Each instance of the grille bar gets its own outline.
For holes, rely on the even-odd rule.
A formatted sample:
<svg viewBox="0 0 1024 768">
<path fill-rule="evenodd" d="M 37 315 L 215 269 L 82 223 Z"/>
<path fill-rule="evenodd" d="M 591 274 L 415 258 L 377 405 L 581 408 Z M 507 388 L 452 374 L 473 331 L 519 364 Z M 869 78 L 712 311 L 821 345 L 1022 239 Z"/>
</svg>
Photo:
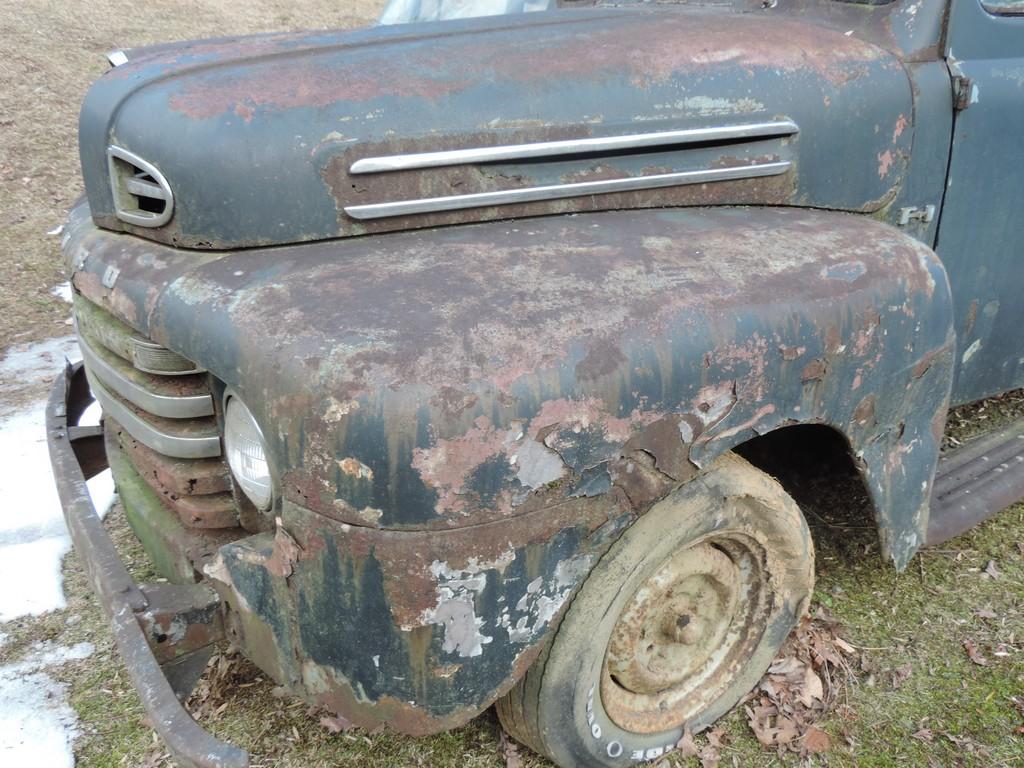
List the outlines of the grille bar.
<svg viewBox="0 0 1024 768">
<path fill-rule="evenodd" d="M 163 200 L 167 200 L 167 193 L 164 189 L 154 182 L 147 179 L 146 175 L 137 175 L 133 177 L 125 179 L 125 188 L 128 193 L 141 197 L 148 197 L 154 199 Z"/>
<path fill-rule="evenodd" d="M 117 394 L 134 405 L 154 415 L 175 419 L 181 419 L 211 416 L 215 413 L 211 394 L 175 396 L 162 395 L 149 390 L 133 381 L 100 353 L 91 348 L 84 335 L 79 333 L 79 344 L 83 358 L 89 373 Z"/>
<path fill-rule="evenodd" d="M 221 454 L 220 439 L 215 427 L 208 430 L 195 430 L 191 433 L 175 434 L 161 429 L 140 416 L 130 407 L 111 393 L 87 367 L 86 371 L 91 390 L 104 411 L 116 420 L 137 440 L 153 450 L 170 457 L 191 459 L 216 457 Z"/>
<path fill-rule="evenodd" d="M 161 376 L 178 376 L 204 372 L 204 370 L 188 359 L 158 344 L 132 336 L 129 340 L 131 348 L 131 360 L 135 368 L 148 373 Z"/>
</svg>

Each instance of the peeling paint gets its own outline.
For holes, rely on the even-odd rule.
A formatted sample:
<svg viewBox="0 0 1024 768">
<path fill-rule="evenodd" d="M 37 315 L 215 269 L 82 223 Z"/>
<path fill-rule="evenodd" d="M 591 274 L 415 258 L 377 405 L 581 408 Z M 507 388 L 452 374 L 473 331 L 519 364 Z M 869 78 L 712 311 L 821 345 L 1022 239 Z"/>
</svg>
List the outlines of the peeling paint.
<svg viewBox="0 0 1024 768">
<path fill-rule="evenodd" d="M 961 360 L 961 364 L 967 364 L 971 359 L 982 347 L 982 343 L 981 339 L 977 339 L 967 347 L 963 353 Z"/>
<path fill-rule="evenodd" d="M 483 646 L 491 642 L 493 638 L 480 632 L 485 622 L 475 614 L 475 601 L 487 584 L 487 571 L 493 569 L 501 571 L 515 559 L 515 551 L 509 550 L 507 554 L 498 560 L 488 563 L 479 564 L 472 557 L 466 569 L 452 569 L 445 563 L 435 560 L 430 567 L 430 572 L 437 581 L 437 603 L 435 607 L 424 611 L 422 618 L 425 623 L 442 626 L 444 632 L 443 651 L 465 657 L 474 657 L 483 654 Z"/>
</svg>

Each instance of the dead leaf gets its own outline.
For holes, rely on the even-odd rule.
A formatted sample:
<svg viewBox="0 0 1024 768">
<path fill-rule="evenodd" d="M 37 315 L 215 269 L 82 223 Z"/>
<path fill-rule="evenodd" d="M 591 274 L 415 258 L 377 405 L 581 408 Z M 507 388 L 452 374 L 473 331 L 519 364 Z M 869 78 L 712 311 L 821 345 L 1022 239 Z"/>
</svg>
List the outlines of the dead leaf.
<svg viewBox="0 0 1024 768">
<path fill-rule="evenodd" d="M 720 754 L 716 748 L 709 746 L 702 749 L 700 756 L 701 768 L 718 768 L 721 758 Z"/>
<path fill-rule="evenodd" d="M 804 706 L 809 708 L 813 706 L 815 700 L 820 701 L 824 699 L 824 689 L 820 678 L 809 665 L 804 670 L 804 675 L 800 693 L 797 698 Z"/>
<path fill-rule="evenodd" d="M 788 744 L 796 740 L 800 734 L 796 723 L 788 717 L 780 716 L 777 720 L 775 729 L 774 740 L 776 744 Z"/>
<path fill-rule="evenodd" d="M 794 657 L 790 657 L 777 660 L 767 669 L 769 674 L 790 678 L 795 682 L 802 678 L 804 663 Z"/>
<path fill-rule="evenodd" d="M 336 734 L 351 729 L 354 725 L 345 718 L 339 715 L 335 716 L 328 716 L 324 715 L 319 719 L 319 723 L 330 732 Z M 298 735 L 296 731 L 296 739 L 298 739 Z"/>
<path fill-rule="evenodd" d="M 962 642 L 962 644 L 970 661 L 975 664 L 981 666 L 989 666 L 989 662 L 978 650 L 973 642 L 969 639 Z"/>
<path fill-rule="evenodd" d="M 848 655 L 853 655 L 856 653 L 856 649 L 851 645 L 842 639 L 843 638 L 836 637 L 832 640 L 837 648 L 838 648 Z"/>
<path fill-rule="evenodd" d="M 678 755 L 684 758 L 695 757 L 700 760 L 702 768 L 717 768 L 721 759 L 719 749 L 721 745 L 723 731 L 719 728 L 711 731 L 706 735 L 707 743 L 702 745 L 697 743 L 689 729 L 685 728 L 682 736 L 676 745 Z"/>
<path fill-rule="evenodd" d="M 807 731 L 804 738 L 804 750 L 808 753 L 821 753 L 830 749 L 831 745 L 831 738 L 826 732 L 816 727 L 812 726 Z"/>
<path fill-rule="evenodd" d="M 892 686 L 894 689 L 898 689 L 912 676 L 912 665 L 908 663 L 897 668 L 893 671 Z"/>
<path fill-rule="evenodd" d="M 747 711 L 749 724 L 755 736 L 762 745 L 770 747 L 784 746 L 798 738 L 799 734 L 795 721 L 785 716 L 777 714 L 778 710 L 774 707 L 756 707 L 752 709 L 748 707 Z"/>
<path fill-rule="evenodd" d="M 706 737 L 709 744 L 717 749 L 721 747 L 726 743 L 727 739 L 725 728 L 722 726 L 718 726 L 707 732 Z"/>
<path fill-rule="evenodd" d="M 523 759 L 519 752 L 518 744 L 511 739 L 502 731 L 499 743 L 499 750 L 503 757 L 506 768 L 522 768 L 523 764 Z"/>
<path fill-rule="evenodd" d="M 993 620 L 998 618 L 996 613 L 989 608 L 985 608 L 974 611 L 974 615 L 979 618 Z"/>
<path fill-rule="evenodd" d="M 786 641 L 757 687 L 742 700 L 749 727 L 761 745 L 781 753 L 788 751 L 805 756 L 817 748 L 827 749 L 832 740 L 816 725 L 829 714 L 839 700 L 843 681 L 853 677 L 855 666 L 867 664 L 867 660 L 853 645 L 839 637 L 839 623 L 821 606 L 817 606 L 811 615 L 803 617 Z M 701 751 L 701 759 L 718 758 L 717 751 L 711 754 Z M 849 719 L 855 719 L 855 714 L 847 713 Z"/>
<path fill-rule="evenodd" d="M 700 751 L 689 728 L 686 727 L 682 736 L 676 744 L 678 754 L 685 758 L 688 757 L 695 757 L 699 756 Z"/>
</svg>

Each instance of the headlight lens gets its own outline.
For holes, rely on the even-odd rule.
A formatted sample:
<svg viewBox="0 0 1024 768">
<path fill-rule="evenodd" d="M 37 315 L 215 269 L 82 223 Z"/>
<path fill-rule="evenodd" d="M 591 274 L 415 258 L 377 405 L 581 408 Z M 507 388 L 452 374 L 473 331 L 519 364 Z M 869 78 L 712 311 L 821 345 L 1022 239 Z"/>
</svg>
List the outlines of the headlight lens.
<svg viewBox="0 0 1024 768">
<path fill-rule="evenodd" d="M 269 510 L 273 496 L 273 487 L 267 457 L 265 442 L 260 428 L 249 410 L 239 398 L 232 396 L 227 401 L 225 417 L 225 447 L 230 468 L 241 489 L 259 510 Z"/>
</svg>

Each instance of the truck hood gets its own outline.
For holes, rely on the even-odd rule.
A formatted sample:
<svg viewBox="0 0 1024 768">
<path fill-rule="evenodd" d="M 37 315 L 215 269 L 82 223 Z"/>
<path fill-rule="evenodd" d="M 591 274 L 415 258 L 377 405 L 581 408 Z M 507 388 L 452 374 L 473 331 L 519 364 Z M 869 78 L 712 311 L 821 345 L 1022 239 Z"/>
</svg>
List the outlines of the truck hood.
<svg viewBox="0 0 1024 768">
<path fill-rule="evenodd" d="M 84 104 L 80 124 L 81 161 L 95 223 L 188 248 L 239 248 L 494 219 L 603 209 L 735 204 L 809 206 L 863 212 L 878 211 L 892 199 L 903 177 L 911 142 L 912 94 L 908 78 L 897 56 L 869 42 L 803 18 L 684 6 L 668 8 L 588 9 L 366 29 L 352 32 L 289 34 L 189 43 L 137 52 L 94 84 Z M 135 171 L 168 187 L 169 220 L 154 227 L 125 221 L 109 147 L 143 161 Z"/>
</svg>

